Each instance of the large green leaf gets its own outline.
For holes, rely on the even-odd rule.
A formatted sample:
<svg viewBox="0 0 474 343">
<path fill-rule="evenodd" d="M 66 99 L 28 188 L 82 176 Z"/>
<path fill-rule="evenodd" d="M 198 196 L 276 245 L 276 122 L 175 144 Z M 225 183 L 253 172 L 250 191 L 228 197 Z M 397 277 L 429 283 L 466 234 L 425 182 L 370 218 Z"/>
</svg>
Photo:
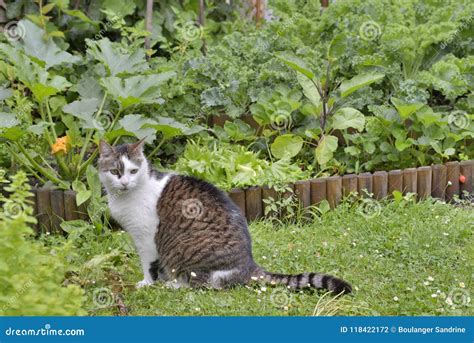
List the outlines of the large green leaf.
<svg viewBox="0 0 474 343">
<path fill-rule="evenodd" d="M 0 128 L 9 128 L 15 126 L 20 123 L 19 121 L 16 117 L 14 113 L 10 113 L 0 112 Z"/>
<path fill-rule="evenodd" d="M 122 126 L 127 132 L 131 133 L 140 139 L 145 138 L 146 143 L 152 143 L 155 138 L 155 129 L 148 127 L 143 126 L 151 121 L 149 119 L 145 118 L 141 115 L 134 114 L 126 115 L 126 116 L 119 120 L 119 122 Z"/>
<path fill-rule="evenodd" d="M 13 91 L 11 89 L 7 88 L 0 87 L 0 101 L 2 101 L 12 96 L 13 95 Z"/>
<path fill-rule="evenodd" d="M 365 116 L 361 112 L 356 109 L 352 108 L 340 108 L 334 115 L 332 119 L 333 120 L 332 125 L 334 129 L 344 130 L 348 128 L 354 128 L 360 131 L 364 130 L 365 122 Z"/>
<path fill-rule="evenodd" d="M 328 163 L 333 157 L 333 154 L 336 150 L 338 145 L 338 141 L 337 137 L 331 135 L 327 135 L 322 137 L 315 151 L 316 156 L 317 160 L 320 165 L 324 165 Z"/>
<path fill-rule="evenodd" d="M 361 88 L 368 85 L 381 79 L 386 75 L 379 73 L 374 74 L 370 73 L 371 74 L 366 74 L 358 75 L 349 80 L 344 80 L 341 84 L 339 88 L 341 92 L 341 95 L 343 98 L 347 96 Z"/>
<path fill-rule="evenodd" d="M 69 104 L 68 104 L 63 107 L 63 112 L 71 114 L 76 117 L 82 120 L 82 124 L 83 128 L 98 128 L 94 120 L 94 116 L 100 104 L 100 100 L 95 98 L 91 99 L 87 99 L 77 100 Z"/>
<path fill-rule="evenodd" d="M 9 45 L 0 43 L 0 52 L 6 56 L 8 60 L 15 68 L 15 73 L 19 80 L 31 90 L 38 102 L 42 102 L 46 98 L 62 91 L 71 86 L 71 85 L 63 76 L 50 74 L 42 67 L 37 63 L 33 61 L 27 56 L 21 52 Z"/>
<path fill-rule="evenodd" d="M 145 58 L 145 49 L 138 49 L 132 52 L 128 51 L 123 51 L 118 43 L 112 43 L 108 38 L 104 38 L 98 41 L 86 40 L 88 47 L 87 52 L 103 64 L 104 64 L 108 71 L 110 76 L 116 76 L 122 74 L 136 74 L 148 69 L 148 64 Z"/>
<path fill-rule="evenodd" d="M 21 41 L 14 42 L 17 46 L 21 47 L 26 54 L 39 60 L 44 62 L 46 69 L 65 63 L 76 63 L 81 59 L 77 56 L 74 56 L 58 47 L 51 37 L 45 39 L 43 30 L 32 22 L 28 20 L 22 20 L 17 24 L 25 29 Z"/>
<path fill-rule="evenodd" d="M 271 146 L 271 151 L 273 155 L 277 158 L 281 159 L 286 158 L 290 158 L 295 156 L 299 153 L 302 148 L 303 144 L 303 139 L 299 136 L 291 134 L 285 134 L 277 137 L 274 141 Z"/>
<path fill-rule="evenodd" d="M 199 132 L 206 129 L 199 125 L 195 125 L 191 128 L 171 118 L 165 117 L 158 117 L 157 120 L 150 120 L 142 127 L 147 128 L 152 128 L 159 132 L 161 132 L 164 138 L 164 139 L 168 140 L 176 136 L 185 135 L 191 135 Z"/>
<path fill-rule="evenodd" d="M 314 79 L 315 77 L 314 73 L 311 70 L 307 65 L 305 61 L 289 53 L 279 53 L 281 54 L 277 54 L 277 57 L 293 69 L 309 78 L 310 79 Z"/>
<path fill-rule="evenodd" d="M 135 104 L 140 104 L 161 103 L 164 101 L 160 97 L 160 86 L 169 79 L 175 76 L 175 72 L 165 72 L 165 73 L 135 76 L 123 79 L 116 77 L 109 77 L 102 79 L 102 83 L 108 92 L 110 94 L 125 108 Z"/>
<path fill-rule="evenodd" d="M 297 73 L 297 78 L 299 83 L 303 89 L 303 92 L 305 96 L 309 99 L 314 106 L 318 107 L 320 104 L 320 96 L 318 91 L 313 81 L 309 79 L 301 73 Z"/>
<path fill-rule="evenodd" d="M 425 105 L 422 103 L 407 103 L 397 98 L 393 97 L 391 99 L 392 104 L 394 105 L 398 112 L 400 116 L 403 120 L 407 119 L 410 115 L 414 113 L 423 107 Z"/>
</svg>

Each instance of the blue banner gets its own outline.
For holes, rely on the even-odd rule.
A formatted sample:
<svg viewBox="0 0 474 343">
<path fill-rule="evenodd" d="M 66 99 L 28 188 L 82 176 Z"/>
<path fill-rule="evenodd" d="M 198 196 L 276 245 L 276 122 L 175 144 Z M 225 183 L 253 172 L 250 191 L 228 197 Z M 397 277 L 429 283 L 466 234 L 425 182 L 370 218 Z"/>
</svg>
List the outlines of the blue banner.
<svg viewBox="0 0 474 343">
<path fill-rule="evenodd" d="M 474 317 L 0 317 L 0 342 L 165 342 L 288 342 L 405 342 L 474 342 Z"/>
</svg>

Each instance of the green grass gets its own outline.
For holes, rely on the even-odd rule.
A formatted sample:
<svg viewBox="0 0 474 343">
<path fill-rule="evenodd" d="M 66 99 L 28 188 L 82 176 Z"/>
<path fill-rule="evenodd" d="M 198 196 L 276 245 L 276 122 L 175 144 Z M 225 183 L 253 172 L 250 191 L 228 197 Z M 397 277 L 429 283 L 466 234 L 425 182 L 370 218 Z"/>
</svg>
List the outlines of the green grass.
<svg viewBox="0 0 474 343">
<path fill-rule="evenodd" d="M 187 289 L 171 290 L 160 284 L 137 290 L 132 286 L 142 278 L 137 257 L 126 233 L 110 233 L 99 239 L 82 240 L 79 255 L 74 258 L 78 266 L 76 272 L 67 280 L 84 286 L 87 296 L 86 308 L 90 315 L 116 315 L 120 313 L 118 302 L 127 308 L 121 312 L 133 315 L 255 315 L 474 315 L 474 308 L 469 296 L 473 297 L 474 274 L 472 269 L 474 214 L 472 208 L 464 208 L 428 201 L 414 204 L 406 201 L 399 203 L 390 202 L 373 212 L 370 218 L 362 215 L 355 205 L 345 204 L 308 224 L 290 224 L 276 227 L 267 221 L 253 222 L 250 227 L 252 235 L 255 260 L 269 271 L 295 273 L 306 271 L 328 272 L 343 278 L 352 283 L 354 290 L 352 295 L 335 298 L 322 292 L 309 291 L 297 292 L 281 287 L 264 286 L 257 284 L 219 291 L 208 289 Z"/>
</svg>

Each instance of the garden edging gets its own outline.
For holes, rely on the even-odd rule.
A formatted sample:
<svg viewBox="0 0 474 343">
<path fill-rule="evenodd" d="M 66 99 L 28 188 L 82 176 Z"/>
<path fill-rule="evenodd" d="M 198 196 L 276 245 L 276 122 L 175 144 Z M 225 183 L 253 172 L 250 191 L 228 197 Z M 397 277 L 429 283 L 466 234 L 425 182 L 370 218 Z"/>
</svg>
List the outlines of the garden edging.
<svg viewBox="0 0 474 343">
<path fill-rule="evenodd" d="M 474 184 L 474 160 L 460 162 L 454 161 L 436 165 L 387 171 L 378 171 L 371 173 L 352 174 L 319 178 L 299 181 L 289 185 L 303 207 L 320 204 L 323 200 L 327 200 L 331 208 L 335 208 L 344 197 L 356 192 L 364 197 L 368 197 L 368 193 L 372 193 L 374 199 L 379 200 L 391 195 L 395 190 L 404 194 L 415 193 L 418 199 L 425 199 L 431 197 L 450 201 L 456 196 L 463 196 L 464 193 L 473 194 Z M 74 191 L 44 188 L 33 190 L 34 212 L 38 222 L 38 231 L 55 232 L 61 232 L 60 226 L 61 220 L 71 220 L 80 219 L 87 220 L 88 216 L 85 203 L 78 207 Z M 230 197 L 240 209 L 249 221 L 263 217 L 265 212 L 265 200 L 271 197 L 276 199 L 278 194 L 275 190 L 265 186 L 255 186 L 242 189 L 234 189 L 228 192 Z"/>
</svg>

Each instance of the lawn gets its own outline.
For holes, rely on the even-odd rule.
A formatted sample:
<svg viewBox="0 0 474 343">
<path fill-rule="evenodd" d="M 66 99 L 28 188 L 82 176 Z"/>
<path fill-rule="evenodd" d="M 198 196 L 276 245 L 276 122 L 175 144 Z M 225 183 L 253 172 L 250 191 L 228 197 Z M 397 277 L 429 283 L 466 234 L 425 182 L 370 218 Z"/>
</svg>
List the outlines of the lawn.
<svg viewBox="0 0 474 343">
<path fill-rule="evenodd" d="M 167 289 L 162 283 L 136 291 L 134 284 L 141 279 L 138 260 L 127 234 L 123 232 L 104 233 L 99 237 L 85 230 L 71 238 L 78 248 L 72 262 L 77 266 L 66 282 L 78 284 L 86 290 L 87 299 L 85 307 L 89 315 L 208 315 L 271 315 L 275 316 L 348 315 L 474 315 L 471 298 L 474 287 L 473 246 L 474 211 L 468 206 L 454 206 L 431 200 L 417 203 L 403 200 L 399 202 L 387 202 L 368 215 L 362 213 L 357 205 L 347 203 L 306 223 L 273 224 L 266 219 L 250 224 L 256 261 L 270 271 L 293 273 L 304 271 L 326 272 L 342 277 L 353 284 L 354 294 L 338 298 L 322 292 L 306 291 L 290 291 L 283 287 L 255 284 L 219 291 L 208 289 Z M 58 237 L 44 238 L 51 243 Z"/>
</svg>

